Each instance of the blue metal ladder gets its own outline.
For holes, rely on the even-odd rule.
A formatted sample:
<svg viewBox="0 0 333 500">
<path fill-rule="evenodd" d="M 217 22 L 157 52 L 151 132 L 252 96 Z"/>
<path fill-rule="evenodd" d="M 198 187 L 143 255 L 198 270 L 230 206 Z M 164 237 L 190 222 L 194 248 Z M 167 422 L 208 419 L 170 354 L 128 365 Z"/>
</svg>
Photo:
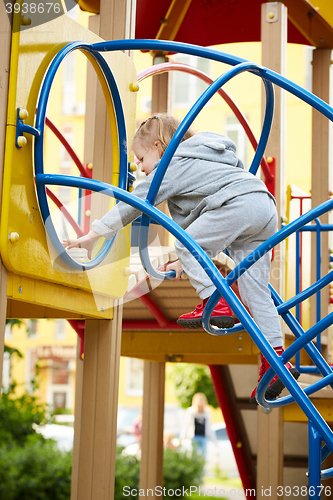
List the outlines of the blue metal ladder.
<svg viewBox="0 0 333 500">
<path fill-rule="evenodd" d="M 261 257 L 294 232 L 308 230 L 308 224 L 333 209 L 333 200 L 328 201 L 311 210 L 283 228 L 248 256 L 225 278 L 218 272 L 210 259 L 188 234 L 154 206 L 157 194 L 171 159 L 187 129 L 204 106 L 223 85 L 242 72 L 249 71 L 262 79 L 266 93 L 266 111 L 260 139 L 250 169 L 253 174 L 257 172 L 265 150 L 270 132 L 274 108 L 273 83 L 293 94 L 312 106 L 333 122 L 333 108 L 306 90 L 271 70 L 237 57 L 215 50 L 182 43 L 152 40 L 118 40 L 90 44 L 79 42 L 68 44 L 54 58 L 44 79 L 39 98 L 35 130 L 35 166 L 37 193 L 43 219 L 49 236 L 63 266 L 84 271 L 100 264 L 112 246 L 113 240 L 107 241 L 97 256 L 90 262 L 82 264 L 72 259 L 64 250 L 51 220 L 45 192 L 45 185 L 59 185 L 85 189 L 101 193 L 127 203 L 142 212 L 139 242 L 142 263 L 148 273 L 158 279 L 173 279 L 174 272 L 160 273 L 151 266 L 148 254 L 148 234 L 150 219 L 160 224 L 172 234 L 191 252 L 206 271 L 216 288 L 206 306 L 203 316 L 203 327 L 209 333 L 215 335 L 229 335 L 245 329 L 268 361 L 271 367 L 258 385 L 256 397 L 259 404 L 266 408 L 280 407 L 296 401 L 309 420 L 309 499 L 321 499 L 321 480 L 333 477 L 333 468 L 321 471 L 321 463 L 333 450 L 333 432 L 309 399 L 310 395 L 329 384 L 333 388 L 333 371 L 312 341 L 316 337 L 333 323 L 333 312 L 320 319 L 306 333 L 290 310 L 333 281 L 333 270 L 305 290 L 297 293 L 295 297 L 284 302 L 275 290 L 271 288 L 272 297 L 279 313 L 297 339 L 279 358 L 249 314 L 231 289 L 231 285 L 252 265 Z M 206 58 L 233 66 L 213 82 L 197 100 L 180 125 L 161 159 L 146 199 L 142 200 L 126 191 L 128 175 L 127 164 L 127 153 L 122 146 L 126 141 L 126 131 L 121 101 L 115 80 L 109 67 L 101 54 L 106 51 L 143 49 L 183 53 Z M 92 55 L 99 66 L 109 87 L 116 113 L 120 148 L 120 183 L 118 187 L 90 179 L 68 176 L 45 174 L 43 164 L 43 142 L 46 107 L 53 79 L 64 57 L 74 50 L 83 50 Z M 322 375 L 322 379 L 308 387 L 303 391 L 286 368 L 285 363 L 298 353 L 303 347 L 314 364 L 314 370 Z M 210 315 L 222 295 L 239 319 L 241 323 L 228 330 L 220 330 L 210 325 Z M 265 400 L 265 391 L 276 373 L 289 391 L 290 395 L 271 401 Z"/>
</svg>

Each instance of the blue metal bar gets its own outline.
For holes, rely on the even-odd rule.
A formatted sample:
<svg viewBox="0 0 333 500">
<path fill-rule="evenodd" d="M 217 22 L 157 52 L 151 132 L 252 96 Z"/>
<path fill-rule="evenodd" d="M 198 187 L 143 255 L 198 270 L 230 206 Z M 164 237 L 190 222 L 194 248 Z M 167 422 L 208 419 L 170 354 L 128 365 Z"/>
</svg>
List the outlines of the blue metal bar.
<svg viewBox="0 0 333 500">
<path fill-rule="evenodd" d="M 300 231 L 296 231 L 295 235 L 296 241 L 296 279 L 295 288 L 296 296 L 300 295 L 301 289 L 300 285 L 301 279 L 301 253 L 300 249 L 301 243 L 301 238 Z M 301 324 L 301 311 L 300 304 L 299 302 L 296 306 L 296 317 L 297 321 Z M 299 371 L 300 365 L 300 353 L 299 351 L 296 355 L 296 367 Z"/>
<path fill-rule="evenodd" d="M 315 422 L 314 426 L 321 435 L 331 450 L 333 450 L 333 437 L 330 429 L 317 410 L 310 404 L 308 399 L 290 373 L 283 364 L 289 355 L 294 356 L 292 348 L 301 339 L 297 339 L 285 352 L 285 356 L 278 357 L 253 320 L 230 288 L 226 284 L 226 279 L 214 272 L 215 266 L 204 252 L 187 233 L 168 217 L 157 209 L 139 198 L 119 188 L 94 180 L 75 177 L 44 174 L 38 174 L 35 182 L 39 185 L 51 184 L 56 185 L 65 185 L 73 187 L 88 189 L 92 191 L 101 192 L 106 195 L 114 197 L 131 205 L 166 227 L 195 257 L 203 267 L 214 284 L 232 307 L 244 326 L 272 367 L 276 372 L 290 392 L 295 398 L 306 415 Z M 328 319 L 324 318 L 316 327 L 311 329 L 310 335 L 316 335 L 319 329 L 327 326 Z M 271 406 L 266 402 L 262 401 L 262 406 Z M 263 387 L 263 396 L 267 388 Z M 309 332 L 303 336 L 309 336 Z"/>
<path fill-rule="evenodd" d="M 329 447 L 325 444 L 321 449 L 321 462 L 325 462 L 324 461 L 330 454 L 331 453 Z"/>
<path fill-rule="evenodd" d="M 285 366 L 284 367 L 282 356 L 274 355 L 268 361 L 272 367 L 264 376 L 258 386 L 256 394 L 256 399 L 260 405 L 268 408 L 282 406 L 280 399 L 281 400 L 285 400 L 288 396 L 285 398 L 279 398 L 278 400 L 268 401 L 264 399 L 265 394 L 267 387 L 274 375 L 274 371 L 277 373 L 280 379 L 288 390 L 309 420 L 311 420 L 315 428 L 329 447 L 332 452 L 333 450 L 333 438 L 331 429 L 317 410 L 309 400 L 305 391 L 302 390 L 289 371 Z"/>
<path fill-rule="evenodd" d="M 322 480 L 325 480 L 333 477 L 333 467 L 325 470 L 323 470 L 321 472 L 321 476 Z"/>
<path fill-rule="evenodd" d="M 136 50 L 153 50 L 184 53 L 217 61 L 234 66 L 244 62 L 249 62 L 246 59 L 231 55 L 217 50 L 179 42 L 156 40 L 114 40 L 112 41 L 99 42 L 91 46 L 92 50 L 97 51 Z M 305 89 L 290 80 L 275 72 L 265 67 L 265 79 L 289 92 L 315 108 L 325 116 L 333 121 L 333 109 L 325 102 Z"/>
<path fill-rule="evenodd" d="M 283 314 L 289 310 L 293 307 L 307 299 L 316 293 L 319 289 L 323 289 L 326 286 L 333 281 L 333 271 L 330 271 L 328 274 L 306 289 L 296 295 L 292 298 L 288 300 L 281 305 L 277 307 L 279 314 Z"/>
<path fill-rule="evenodd" d="M 309 471 L 308 475 L 309 479 L 309 499 L 320 500 L 321 496 L 320 485 L 321 487 L 321 442 L 322 438 L 318 432 L 312 424 L 310 419 L 308 423 L 309 447 Z"/>
<path fill-rule="evenodd" d="M 327 212 L 333 208 L 333 200 L 329 200 L 323 203 L 304 214 L 297 219 L 281 229 L 274 235 L 252 252 L 227 275 L 226 280 L 229 286 L 231 286 L 251 265 L 268 252 L 275 246 L 301 227 Z"/>
<path fill-rule="evenodd" d="M 316 232 L 317 230 L 317 224 L 312 224 L 310 225 L 305 226 L 300 230 L 303 232 Z M 320 229 L 322 232 L 325 231 L 333 231 L 333 224 L 321 224 L 320 222 Z"/>
<path fill-rule="evenodd" d="M 35 144 L 35 171 L 37 175 L 44 172 L 43 156 L 44 136 L 44 130 L 47 105 L 52 84 L 57 71 L 64 58 L 70 53 L 75 50 L 79 50 L 88 52 L 95 58 L 106 81 L 114 104 L 118 130 L 120 162 L 119 169 L 119 186 L 125 190 L 127 186 L 127 162 L 126 139 L 126 131 L 125 120 L 120 96 L 116 82 L 109 66 L 103 56 L 98 53 L 91 51 L 90 45 L 82 42 L 74 42 L 64 47 L 53 59 L 45 76 L 39 97 L 38 106 L 36 116 L 36 128 L 39 132 L 39 136 L 36 137 Z M 37 194 L 42 217 L 49 237 L 53 246 L 63 262 L 60 264 L 65 269 L 75 269 L 79 271 L 91 269 L 95 267 L 101 263 L 109 252 L 114 241 L 114 238 L 106 241 L 97 256 L 89 262 L 82 264 L 76 261 L 69 256 L 67 252 L 63 252 L 63 248 L 53 224 L 50 213 L 44 185 L 37 185 Z"/>
<path fill-rule="evenodd" d="M 268 137 L 273 111 L 272 82 L 308 103 L 333 121 L 333 110 L 329 105 L 304 89 L 268 69 L 259 67 L 242 59 L 213 50 L 176 42 L 126 40 L 122 41 L 103 42 L 89 46 L 85 44 L 71 46 L 67 53 L 78 48 L 89 51 L 108 50 L 140 49 L 144 48 L 184 53 L 208 58 L 236 66 L 214 82 L 197 102 L 178 129 L 179 140 L 172 153 L 170 147 L 170 158 L 163 156 L 155 176 L 157 183 L 151 186 L 145 202 L 121 189 L 100 182 L 69 176 L 50 176 L 36 169 L 36 177 L 37 189 L 41 189 L 42 196 L 45 191 L 45 184 L 66 185 L 103 193 L 125 202 L 142 212 L 142 230 L 143 262 L 149 262 L 146 242 L 150 218 L 170 231 L 193 255 L 203 268 L 217 289 L 208 303 L 204 312 L 204 323 L 209 322 L 209 313 L 221 295 L 224 297 L 242 323 L 224 333 L 232 333 L 244 327 L 272 367 L 263 378 L 258 386 L 257 397 L 260 404 L 266 407 L 281 406 L 286 397 L 269 403 L 263 399 L 268 384 L 276 372 L 290 392 L 289 400 L 296 400 L 311 422 L 311 442 L 316 449 L 309 465 L 310 473 L 313 469 L 311 484 L 318 484 L 318 473 L 320 485 L 320 472 L 318 465 L 320 458 L 320 445 L 318 450 L 318 440 L 323 438 L 328 448 L 333 452 L 333 438 L 331 430 L 306 396 L 333 382 L 332 371 L 311 341 L 318 334 L 333 323 L 333 313 L 322 319 L 305 333 L 298 322 L 289 311 L 280 313 L 298 337 L 282 356 L 278 357 L 249 314 L 240 302 L 230 287 L 241 275 L 263 255 L 292 233 L 333 208 L 333 201 L 331 200 L 317 207 L 284 228 L 248 256 L 225 279 L 217 272 L 215 266 L 202 249 L 176 224 L 153 206 L 159 187 L 172 156 L 180 141 L 194 117 L 201 110 L 200 106 L 218 84 L 222 86 L 228 79 L 242 71 L 251 71 L 264 79 L 267 97 L 265 120 L 258 148 L 251 166 L 254 172 L 259 165 Z M 323 379 L 303 391 L 283 364 L 303 347 L 308 352 L 324 375 Z M 324 279 L 303 293 L 300 289 L 295 305 L 299 304 L 299 297 L 311 292 L 319 293 Z M 328 477 L 333 471 L 329 468 L 325 473 Z M 104 74 L 103 62 L 98 60 Z M 96 51 L 95 57 L 103 59 Z M 218 334 L 213 328 L 213 334 Z M 44 219 L 46 227 L 48 221 Z"/>
<path fill-rule="evenodd" d="M 311 342 L 304 346 L 304 348 L 308 355 L 318 368 L 318 372 L 320 371 L 324 376 L 328 375 L 333 372 L 326 360 L 321 356 L 316 347 L 312 342 Z M 289 310 L 281 315 L 286 324 L 294 334 L 296 338 L 302 337 L 305 333 L 302 327 Z M 271 285 L 270 288 L 273 300 L 276 306 L 284 303 L 274 288 Z M 289 356 L 289 347 L 284 353 L 284 359 L 287 360 L 291 359 L 292 355 Z"/>
<path fill-rule="evenodd" d="M 316 281 L 320 280 L 321 276 L 321 235 L 320 222 L 318 218 L 315 220 L 316 226 Z M 316 295 L 316 319 L 317 323 L 321 320 L 321 292 L 319 289 Z M 320 334 L 317 338 L 317 348 L 321 353 L 321 337 Z"/>
<path fill-rule="evenodd" d="M 252 265 L 275 246 L 291 234 L 310 222 L 320 215 L 327 212 L 333 208 L 333 200 L 328 200 L 328 201 L 316 207 L 284 227 L 255 250 L 251 253 L 231 271 L 225 279 L 228 285 L 230 286 Z M 218 289 L 216 290 L 207 303 L 202 318 L 202 323 L 205 330 L 209 333 L 215 335 L 219 334 L 224 335 L 229 333 L 228 330 L 219 330 L 211 326 L 209 320 L 212 312 L 220 297 Z"/>
</svg>

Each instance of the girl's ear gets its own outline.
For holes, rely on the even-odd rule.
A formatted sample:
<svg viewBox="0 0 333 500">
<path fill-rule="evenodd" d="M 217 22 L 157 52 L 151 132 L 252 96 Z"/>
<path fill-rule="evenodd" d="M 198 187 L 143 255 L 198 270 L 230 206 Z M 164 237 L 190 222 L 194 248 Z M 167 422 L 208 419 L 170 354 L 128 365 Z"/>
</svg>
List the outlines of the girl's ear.
<svg viewBox="0 0 333 500">
<path fill-rule="evenodd" d="M 161 145 L 161 142 L 158 140 L 154 142 L 154 146 L 157 150 L 161 159 L 161 156 L 162 158 L 163 152 Z"/>
</svg>

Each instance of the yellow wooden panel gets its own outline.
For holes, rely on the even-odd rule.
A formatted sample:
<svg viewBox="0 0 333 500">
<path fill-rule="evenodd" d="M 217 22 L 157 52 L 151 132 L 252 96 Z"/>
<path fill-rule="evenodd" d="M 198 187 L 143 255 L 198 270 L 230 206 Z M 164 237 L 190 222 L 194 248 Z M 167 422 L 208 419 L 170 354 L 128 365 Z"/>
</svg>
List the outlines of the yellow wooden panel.
<svg viewBox="0 0 333 500">
<path fill-rule="evenodd" d="M 20 107 L 28 110 L 29 116 L 24 122 L 29 125 L 33 125 L 38 94 L 45 72 L 53 56 L 68 42 L 82 40 L 91 43 L 102 40 L 66 16 L 62 16 L 46 24 L 29 28 L 13 34 L 5 157 L 4 184 L 4 192 L 2 209 L 0 250 L 5 266 L 11 273 L 36 279 L 40 281 L 59 284 L 70 288 L 71 294 L 76 294 L 79 289 L 95 295 L 116 298 L 123 296 L 126 290 L 128 280 L 123 269 L 129 265 L 130 234 L 127 229 L 120 231 L 114 246 L 109 255 L 100 266 L 87 272 L 63 272 L 53 265 L 49 250 L 44 226 L 41 217 L 36 196 L 33 174 L 33 150 L 32 139 L 29 135 L 27 147 L 18 150 L 15 145 L 16 123 L 16 109 Z M 104 54 L 117 81 L 124 108 L 128 136 L 130 141 L 135 129 L 135 93 L 129 91 L 129 84 L 136 81 L 136 72 L 131 59 L 121 52 Z M 24 293 L 21 300 L 31 300 L 31 291 L 35 302 L 42 305 L 45 296 L 45 285 L 32 286 L 30 280 L 28 298 Z M 17 242 L 11 242 L 7 236 L 14 232 L 20 236 Z M 111 130 L 115 131 L 116 126 L 114 113 L 110 113 Z M 118 182 L 117 165 L 113 165 L 113 181 Z M 49 300 L 52 306 L 52 293 Z M 55 298 L 55 303 L 60 304 L 59 300 Z M 91 303 L 96 302 L 92 296 Z"/>
<path fill-rule="evenodd" d="M 10 310 L 8 317 L 24 317 L 26 313 L 30 319 L 34 317 L 32 308 L 30 316 L 24 305 L 19 309 L 19 302 L 33 304 L 49 308 L 57 309 L 63 311 L 62 317 L 69 318 L 73 316 L 70 313 L 74 311 L 83 318 L 88 317 L 103 319 L 112 319 L 113 315 L 113 299 L 102 294 L 93 294 L 80 289 L 74 290 L 72 288 L 44 281 L 34 279 L 9 273 L 7 283 L 7 297 L 14 300 L 15 305 L 14 310 L 16 314 L 11 314 Z M 48 317 L 43 314 L 43 317 Z"/>
<path fill-rule="evenodd" d="M 316 408 L 322 416 L 325 421 L 329 423 L 333 423 L 333 399 L 316 399 L 310 399 Z M 283 410 L 284 421 L 289 422 L 307 422 L 308 420 L 306 416 L 299 406 L 295 403 L 284 407 Z"/>
<path fill-rule="evenodd" d="M 331 1 L 325 0 L 312 0 L 310 3 L 316 8 L 321 16 L 333 27 L 333 4 Z"/>
<path fill-rule="evenodd" d="M 121 356 L 135 357 L 148 360 L 179 362 L 194 362 L 208 364 L 257 364 L 258 360 L 258 349 L 247 334 L 243 333 L 240 335 L 236 334 L 223 337 L 215 337 L 202 331 L 186 331 L 179 330 L 175 331 L 123 331 L 122 337 Z"/>
</svg>

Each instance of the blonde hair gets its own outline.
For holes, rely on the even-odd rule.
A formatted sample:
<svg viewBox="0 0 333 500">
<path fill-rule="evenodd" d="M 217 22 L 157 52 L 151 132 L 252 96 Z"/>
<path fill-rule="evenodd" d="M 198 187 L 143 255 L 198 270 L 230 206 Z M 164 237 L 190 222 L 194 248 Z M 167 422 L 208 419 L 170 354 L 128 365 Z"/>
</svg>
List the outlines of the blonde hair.
<svg viewBox="0 0 333 500">
<path fill-rule="evenodd" d="M 198 410 L 201 402 L 203 403 L 203 410 L 208 404 L 208 403 L 206 395 L 202 393 L 195 393 L 192 399 L 192 406 Z"/>
<path fill-rule="evenodd" d="M 160 144 L 159 151 L 161 158 L 164 153 L 173 136 L 181 122 L 181 120 L 167 114 L 155 114 L 150 117 L 141 123 L 134 136 L 132 144 L 138 139 L 144 148 L 151 149 L 157 140 Z M 194 132 L 190 129 L 188 129 L 181 142 L 193 136 Z"/>
</svg>

